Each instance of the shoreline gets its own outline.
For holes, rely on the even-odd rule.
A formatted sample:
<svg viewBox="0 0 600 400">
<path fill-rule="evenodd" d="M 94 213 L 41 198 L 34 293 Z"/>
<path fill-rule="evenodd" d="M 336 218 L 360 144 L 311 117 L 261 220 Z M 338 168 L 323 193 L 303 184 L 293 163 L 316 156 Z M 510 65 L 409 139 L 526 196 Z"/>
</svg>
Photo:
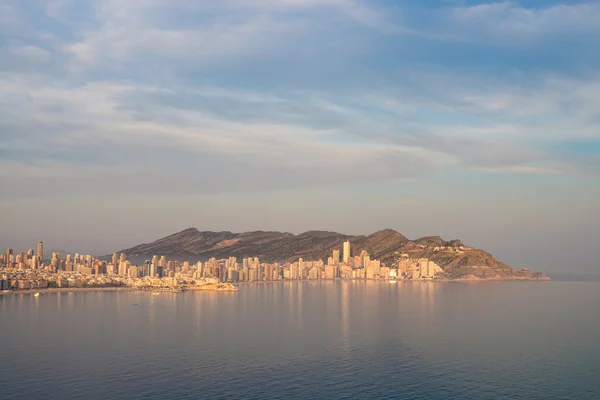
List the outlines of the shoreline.
<svg viewBox="0 0 600 400">
<path fill-rule="evenodd" d="M 36 289 L 14 290 L 10 290 L 0 291 L 0 295 L 21 294 L 33 294 L 37 293 L 44 294 L 56 293 L 75 292 L 81 292 L 104 291 L 136 291 L 140 289 L 128 287 L 87 287 L 85 288 L 48 288 Z"/>
<path fill-rule="evenodd" d="M 308 279 L 286 280 L 253 281 L 251 282 L 232 282 L 233 285 L 265 284 L 268 283 L 291 282 L 336 282 L 340 281 L 357 282 L 375 282 L 412 283 L 435 282 L 445 282 L 443 283 L 452 282 L 507 282 L 516 281 L 547 282 L 553 280 L 550 278 L 541 279 L 537 278 L 476 278 L 438 279 L 419 279 L 417 280 L 407 279 L 347 279 L 333 278 L 335 279 Z"/>
<path fill-rule="evenodd" d="M 51 288 L 37 289 L 15 290 L 8 290 L 0 291 L 0 296 L 5 295 L 11 295 L 28 294 L 33 295 L 37 293 L 41 295 L 45 294 L 79 292 L 131 292 L 135 291 L 152 293 L 153 292 L 160 292 L 160 289 L 152 290 L 154 289 L 146 289 L 131 287 L 89 287 L 87 288 Z M 185 290 L 186 291 L 217 291 L 219 292 L 224 291 L 234 292 L 238 289 L 220 289 L 212 288 L 192 287 Z"/>
<path fill-rule="evenodd" d="M 264 284 L 296 282 L 340 282 L 344 281 L 353 282 L 371 282 L 394 283 L 399 283 L 403 284 L 408 283 L 471 283 L 498 282 L 513 282 L 517 281 L 540 282 L 547 282 L 553 280 L 550 278 L 543 279 L 535 278 L 513 278 L 492 278 L 488 279 L 482 278 L 435 279 L 427 280 L 402 280 L 366 279 L 318 279 L 284 280 L 259 281 L 247 282 L 238 282 L 230 283 L 235 287 L 256 284 Z M 15 290 L 8 290 L 0 291 L 0 296 L 5 295 L 28 294 L 46 294 L 76 292 L 89 292 L 102 291 L 111 292 L 146 291 L 150 292 L 153 290 L 144 290 L 140 288 L 130 287 L 88 287 L 84 288 L 49 288 L 37 289 Z M 200 291 L 235 292 L 235 289 L 229 289 L 203 288 L 200 286 L 187 288 L 186 291 Z"/>
</svg>

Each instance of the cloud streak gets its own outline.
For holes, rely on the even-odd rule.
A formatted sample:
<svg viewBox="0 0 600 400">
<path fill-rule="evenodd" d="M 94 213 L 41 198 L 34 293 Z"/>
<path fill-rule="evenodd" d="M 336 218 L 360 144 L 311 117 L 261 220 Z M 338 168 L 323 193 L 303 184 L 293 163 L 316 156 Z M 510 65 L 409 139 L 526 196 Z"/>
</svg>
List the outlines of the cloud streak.
<svg viewBox="0 0 600 400">
<path fill-rule="evenodd" d="M 272 177 L 256 184 L 254 188 L 306 187 L 344 182 L 377 181 L 425 177 L 431 172 L 453 168 L 528 174 L 564 174 L 597 173 L 596 158 L 582 158 L 555 144 L 598 137 L 600 129 L 600 67 L 583 57 L 580 66 L 513 65 L 489 67 L 489 61 L 473 59 L 475 70 L 459 62 L 451 53 L 434 63 L 429 58 L 442 44 L 462 55 L 485 44 L 506 46 L 497 56 L 509 59 L 521 53 L 523 45 L 547 47 L 546 39 L 599 34 L 598 26 L 592 22 L 600 13 L 597 3 L 527 8 L 515 2 L 488 3 L 466 7 L 410 8 L 387 3 L 343 0 L 229 1 L 201 4 L 152 0 L 136 2 L 75 2 L 62 0 L 36 3 L 27 8 L 15 1 L 4 1 L 1 33 L 7 38 L 0 49 L 0 141 L 5 180 L 26 186 L 37 170 L 47 179 L 65 173 L 72 165 L 82 169 L 72 179 L 118 179 L 119 168 L 137 175 L 129 185 L 140 190 L 153 180 L 181 191 L 189 190 L 171 183 L 183 171 L 207 171 L 213 164 L 224 173 L 195 183 L 198 191 L 224 191 L 223 177 L 242 188 L 252 174 Z M 159 165 L 154 158 L 162 150 L 171 157 L 172 166 Z M 425 16 L 433 20 L 435 27 L 424 21 Z"/>
</svg>

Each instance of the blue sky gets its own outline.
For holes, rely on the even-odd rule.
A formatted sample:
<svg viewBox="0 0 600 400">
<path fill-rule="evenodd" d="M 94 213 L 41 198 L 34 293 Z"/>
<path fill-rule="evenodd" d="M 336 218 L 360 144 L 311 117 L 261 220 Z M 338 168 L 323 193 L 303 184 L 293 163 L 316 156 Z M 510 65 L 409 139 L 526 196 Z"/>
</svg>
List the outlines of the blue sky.
<svg viewBox="0 0 600 400">
<path fill-rule="evenodd" d="M 600 270 L 594 252 L 599 232 L 600 110 L 600 1 L 531 1 L 251 0 L 190 1 L 142 0 L 134 2 L 66 0 L 44 1 L 0 0 L 0 205 L 5 216 L 0 228 L 0 242 L 29 248 L 40 238 L 56 247 L 101 254 L 153 239 L 190 226 L 213 230 L 273 229 L 297 232 L 316 228 L 359 234 L 390 227 L 410 237 L 438 234 L 487 249 L 511 265 L 552 271 L 567 267 L 583 271 Z"/>
</svg>

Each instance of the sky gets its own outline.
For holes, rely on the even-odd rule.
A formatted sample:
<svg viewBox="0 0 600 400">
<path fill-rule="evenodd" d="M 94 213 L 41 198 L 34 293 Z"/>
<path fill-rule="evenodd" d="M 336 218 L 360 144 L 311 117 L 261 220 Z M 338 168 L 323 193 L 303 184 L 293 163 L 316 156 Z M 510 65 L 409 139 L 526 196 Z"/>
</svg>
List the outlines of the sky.
<svg viewBox="0 0 600 400">
<path fill-rule="evenodd" d="M 191 227 L 219 231 L 277 230 L 296 233 L 316 229 L 363 235 L 388 227 L 412 238 L 436 234 L 487 250 L 513 267 L 550 271 L 600 272 L 597 254 L 600 219 L 600 1 L 358 0 L 138 0 L 0 0 L 0 246 L 28 249 L 43 239 L 47 247 L 103 255 Z"/>
</svg>

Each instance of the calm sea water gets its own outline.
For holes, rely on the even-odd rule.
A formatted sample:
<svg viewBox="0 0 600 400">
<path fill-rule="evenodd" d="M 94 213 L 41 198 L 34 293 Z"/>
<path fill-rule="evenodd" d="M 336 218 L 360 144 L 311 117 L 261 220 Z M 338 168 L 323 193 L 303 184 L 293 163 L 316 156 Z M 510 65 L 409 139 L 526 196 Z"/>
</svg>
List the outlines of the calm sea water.
<svg viewBox="0 0 600 400">
<path fill-rule="evenodd" d="M 600 399 L 600 282 L 397 283 L 361 282 L 305 282 L 244 285 L 237 293 L 192 292 L 154 295 L 140 292 L 97 292 L 0 296 L 0 399 L 312 399 L 398 398 L 403 399 Z"/>
</svg>

